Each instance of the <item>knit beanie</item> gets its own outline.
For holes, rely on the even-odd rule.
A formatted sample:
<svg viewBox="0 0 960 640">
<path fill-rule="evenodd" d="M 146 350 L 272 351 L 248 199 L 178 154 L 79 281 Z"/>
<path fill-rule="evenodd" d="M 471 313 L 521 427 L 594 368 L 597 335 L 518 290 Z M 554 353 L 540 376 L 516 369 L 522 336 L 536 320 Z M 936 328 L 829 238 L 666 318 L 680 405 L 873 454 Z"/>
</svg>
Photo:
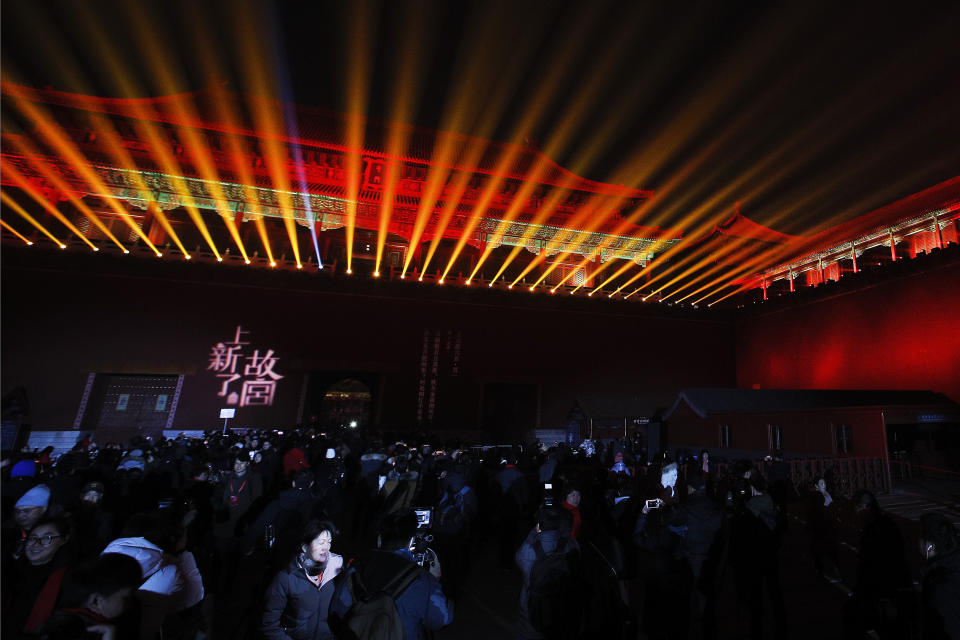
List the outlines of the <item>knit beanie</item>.
<svg viewBox="0 0 960 640">
<path fill-rule="evenodd" d="M 45 485 L 37 485 L 26 492 L 15 504 L 15 508 L 26 507 L 43 507 L 45 510 L 48 506 L 50 497 L 50 489 Z"/>
</svg>

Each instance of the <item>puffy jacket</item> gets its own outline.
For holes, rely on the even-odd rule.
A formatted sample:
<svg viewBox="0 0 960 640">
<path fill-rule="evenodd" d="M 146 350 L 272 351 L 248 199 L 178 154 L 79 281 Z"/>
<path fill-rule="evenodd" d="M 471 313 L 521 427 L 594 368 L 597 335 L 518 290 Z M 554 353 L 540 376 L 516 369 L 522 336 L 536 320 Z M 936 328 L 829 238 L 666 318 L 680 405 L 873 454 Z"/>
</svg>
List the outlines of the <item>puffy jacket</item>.
<svg viewBox="0 0 960 640">
<path fill-rule="evenodd" d="M 437 630 L 451 623 L 453 619 L 454 605 L 445 596 L 438 580 L 424 569 L 414 581 L 395 601 L 402 622 L 406 640 L 420 640 L 425 637 L 424 630 Z M 412 555 L 406 548 L 391 552 L 375 552 L 352 567 L 348 571 L 359 571 L 365 585 L 372 591 L 379 590 L 414 560 Z M 346 581 L 350 575 L 346 572 L 338 582 L 330 613 L 344 619 L 353 603 Z"/>
<path fill-rule="evenodd" d="M 267 592 L 261 630 L 266 640 L 323 640 L 333 637 L 327 620 L 334 591 L 333 579 L 343 568 L 342 556 L 330 553 L 318 587 L 307 576 L 297 560 L 293 560 L 287 568 L 276 575 Z"/>
</svg>

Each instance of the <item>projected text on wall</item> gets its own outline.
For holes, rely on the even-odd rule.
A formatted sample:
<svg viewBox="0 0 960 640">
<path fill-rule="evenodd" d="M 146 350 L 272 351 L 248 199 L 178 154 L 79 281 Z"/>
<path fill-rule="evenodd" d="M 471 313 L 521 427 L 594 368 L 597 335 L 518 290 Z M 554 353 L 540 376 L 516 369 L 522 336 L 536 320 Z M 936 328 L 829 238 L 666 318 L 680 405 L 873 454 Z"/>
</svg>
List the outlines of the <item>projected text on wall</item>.
<svg viewBox="0 0 960 640">
<path fill-rule="evenodd" d="M 237 326 L 233 340 L 218 343 L 213 346 L 208 357 L 208 370 L 212 371 L 221 382 L 217 395 L 225 399 L 227 405 L 244 407 L 249 406 L 272 406 L 275 398 L 277 382 L 285 377 L 273 370 L 279 360 L 273 349 L 268 349 L 264 352 L 259 348 L 250 349 L 249 331 Z"/>
</svg>

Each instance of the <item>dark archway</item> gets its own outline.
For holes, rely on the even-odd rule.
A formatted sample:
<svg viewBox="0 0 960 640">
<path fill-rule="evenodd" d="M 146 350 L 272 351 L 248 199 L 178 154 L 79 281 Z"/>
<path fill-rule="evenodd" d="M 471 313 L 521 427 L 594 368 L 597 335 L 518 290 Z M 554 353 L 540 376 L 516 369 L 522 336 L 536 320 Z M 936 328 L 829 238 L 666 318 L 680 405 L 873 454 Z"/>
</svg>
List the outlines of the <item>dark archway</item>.
<svg viewBox="0 0 960 640">
<path fill-rule="evenodd" d="M 331 427 L 344 427 L 363 428 L 371 423 L 372 411 L 372 394 L 368 386 L 359 380 L 352 378 L 347 378 L 338 381 L 328 387 L 321 402 L 320 415 L 321 424 Z"/>
</svg>

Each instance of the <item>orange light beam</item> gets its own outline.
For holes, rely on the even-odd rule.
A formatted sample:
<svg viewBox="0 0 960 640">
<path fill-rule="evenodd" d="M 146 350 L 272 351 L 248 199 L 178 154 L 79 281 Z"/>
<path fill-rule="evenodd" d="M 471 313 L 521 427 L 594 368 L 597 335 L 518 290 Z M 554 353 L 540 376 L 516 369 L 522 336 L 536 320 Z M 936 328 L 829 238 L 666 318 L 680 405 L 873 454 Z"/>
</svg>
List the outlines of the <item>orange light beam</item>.
<svg viewBox="0 0 960 640">
<path fill-rule="evenodd" d="M 244 77 L 255 95 L 249 97 L 249 104 L 255 128 L 261 135 L 260 144 L 268 171 L 274 186 L 285 227 L 297 266 L 302 267 L 294 215 L 288 166 L 288 155 L 284 142 L 284 118 L 281 108 L 274 96 L 278 95 L 273 82 L 273 72 L 266 65 L 271 56 L 256 46 L 248 46 L 263 41 L 264 35 L 259 32 L 253 21 L 255 11 L 248 1 L 235 14 L 240 38 L 236 39 L 239 54 L 243 56 L 245 71 Z"/>
<path fill-rule="evenodd" d="M 743 263 L 729 273 L 714 280 L 707 286 L 717 286 L 711 292 L 697 299 L 693 304 L 697 304 L 717 294 L 728 286 L 736 285 L 735 279 L 742 277 L 751 271 L 764 270 L 797 250 L 797 243 L 789 243 L 760 253 L 750 260 Z M 873 198 L 874 202 L 888 202 L 890 198 L 895 197 L 907 185 L 911 184 L 914 176 L 907 174 L 899 180 L 886 186 Z M 824 223 L 826 228 L 849 218 L 851 214 L 863 208 L 854 206 L 837 213 Z M 710 303 L 711 306 L 739 292 L 749 288 L 755 280 L 751 279 L 727 295 Z M 865 151 L 860 155 L 876 162 L 882 161 L 883 155 Z M 832 181 L 816 191 L 818 193 L 828 193 L 836 188 Z M 796 207 L 790 209 L 783 217 L 789 217 Z M 815 198 L 814 193 L 804 201 Z M 724 280 L 728 281 L 723 284 L 718 284 Z"/>
<path fill-rule="evenodd" d="M 138 100 L 134 99 L 129 102 L 136 116 L 136 127 L 145 135 L 156 160 L 162 171 L 168 175 L 173 188 L 187 212 L 216 258 L 221 259 L 220 254 L 188 188 L 181 177 L 183 173 L 179 165 L 169 150 L 170 143 L 160 131 L 162 127 L 155 122 L 159 117 Z M 135 98 L 141 93 L 132 79 L 138 76 L 127 72 L 124 61 L 111 43 L 115 40 L 103 31 L 102 24 L 91 12 L 87 5 L 80 4 L 81 10 L 74 14 L 81 19 L 84 27 L 92 36 L 88 39 L 96 49 L 97 54 L 105 63 L 112 80 L 121 95 Z"/>
<path fill-rule="evenodd" d="M 526 68 L 522 61 L 528 60 L 538 40 L 537 33 L 531 32 L 529 23 L 522 22 L 524 31 L 509 52 L 510 62 L 499 66 L 491 65 L 499 71 L 493 78 L 486 67 L 491 64 L 487 42 L 496 37 L 503 24 L 496 11 L 487 11 L 481 32 L 467 37 L 464 41 L 475 43 L 466 55 L 467 67 L 456 74 L 461 80 L 454 94 L 460 102 L 470 101 L 470 92 L 484 91 L 480 119 L 474 130 L 476 139 L 467 144 L 465 154 L 458 164 L 463 167 L 477 167 L 490 145 L 484 139 L 492 136 L 523 77 Z M 469 171 L 461 171 L 456 173 L 439 216 L 423 267 L 426 271 L 443 238 L 444 233 L 455 216 L 474 174 Z M 462 215 L 463 224 L 457 246 L 462 247 L 461 240 L 469 239 L 478 221 L 478 216 Z M 455 249 L 446 265 L 440 278 L 442 283 L 459 256 L 460 251 Z M 455 113 L 466 112 L 463 108 L 454 108 Z M 478 82 L 481 77 L 488 82 Z M 460 119 L 467 119 L 464 114 Z"/>
<path fill-rule="evenodd" d="M 347 274 L 352 273 L 352 253 L 362 172 L 362 154 L 365 131 L 371 61 L 370 48 L 375 39 L 371 6 L 369 0 L 355 0 L 350 9 L 351 22 L 349 29 L 353 45 L 348 66 L 347 104 L 348 108 L 346 137 L 347 153 L 347 183 L 345 209 L 346 213 L 345 235 L 347 262 Z"/>
<path fill-rule="evenodd" d="M 564 110 L 560 121 L 552 130 L 543 152 L 548 158 L 559 156 L 568 145 L 570 139 L 598 98 L 616 70 L 616 63 L 620 62 L 625 48 L 633 39 L 632 27 L 625 21 L 616 36 L 608 41 L 603 58 L 591 72 L 584 85 L 578 88 L 571 105 Z M 591 138 L 587 147 L 579 152 L 560 184 L 553 187 L 550 194 L 521 237 L 506 258 L 495 276 L 494 281 L 502 274 L 537 231 L 537 227 L 551 216 L 561 201 L 581 180 L 579 175 L 591 167 L 608 140 L 614 135 L 622 121 L 631 111 L 622 105 Z M 510 285 L 512 286 L 519 282 L 519 278 Z"/>
<path fill-rule="evenodd" d="M 27 245 L 33 245 L 33 242 L 23 235 L 13 227 L 1 218 L 0 219 L 0 226 L 6 229 L 20 239 Z"/>
<path fill-rule="evenodd" d="M 248 160 L 250 156 L 249 150 L 243 139 L 232 131 L 224 132 L 234 169 L 240 180 L 244 194 L 244 203 L 245 209 L 251 209 L 251 215 L 265 252 L 270 263 L 275 265 L 275 260 L 257 194 L 251 186 L 256 183 L 248 164 Z M 214 92 L 214 104 L 220 119 L 232 129 L 236 128 L 236 124 L 239 120 L 228 99 L 218 92 Z"/>
<path fill-rule="evenodd" d="M 0 165 L 6 177 L 11 179 L 32 198 L 86 244 L 95 251 L 99 250 L 82 232 L 36 189 L 26 177 L 5 157 L 0 157 Z M 8 203 L 13 202 L 11 198 Z M 60 245 L 65 244 L 60 241 Z"/>
<path fill-rule="evenodd" d="M 106 148 L 117 165 L 127 170 L 140 192 L 148 195 L 152 193 L 144 181 L 129 152 L 124 146 L 113 127 L 102 114 L 92 111 L 87 111 L 98 140 L 105 142 L 101 146 Z M 94 93 L 83 79 L 83 74 L 76 62 L 76 57 L 65 51 L 60 38 L 46 38 L 43 43 L 44 53 L 53 59 L 56 67 L 60 72 L 60 81 L 76 93 L 87 94 Z M 151 199 L 147 199 L 148 208 L 183 254 L 187 255 L 186 249 L 164 213 Z M 42 30 L 46 24 L 35 14 L 27 12 L 26 16 L 34 30 Z M 134 219 L 120 216 L 129 226 L 131 222 L 138 227 Z"/>
<path fill-rule="evenodd" d="M 12 97 L 17 108 L 30 119 L 48 144 L 57 151 L 78 175 L 93 188 L 96 193 L 107 195 L 111 193 L 100 177 L 93 169 L 87 159 L 67 136 L 46 111 L 16 91 L 8 91 L 9 85 L 4 84 L 4 92 Z M 111 197 L 105 197 L 105 201 L 147 245 L 156 253 L 160 253 L 126 210 Z"/>
<path fill-rule="evenodd" d="M 527 204 L 536 188 L 540 186 L 537 181 L 545 172 L 550 163 L 546 156 L 538 155 L 537 159 L 506 211 L 501 218 L 493 234 L 493 240 L 489 241 L 468 280 L 472 280 L 490 254 L 499 244 L 508 229 L 520 212 Z M 490 280 L 489 286 L 493 285 L 497 278 Z"/>
<path fill-rule="evenodd" d="M 599 16 L 596 4 L 588 3 L 588 14 L 581 20 L 576 21 L 577 27 L 571 37 L 557 39 L 560 44 L 553 63 L 533 94 L 534 98 L 531 104 L 524 110 L 521 119 L 513 128 L 508 140 L 522 140 L 533 128 L 550 106 L 561 85 L 569 65 L 576 60 L 581 51 Z M 453 252 L 444 273 L 449 271 L 466 245 L 470 237 L 513 167 L 521 150 L 520 145 L 512 145 L 507 152 L 501 154 L 477 203 L 473 208 L 467 223 Z M 479 269 L 475 267 L 466 282 L 472 281 Z M 489 255 L 490 245 L 488 242 L 483 255 Z"/>
<path fill-rule="evenodd" d="M 755 162 L 751 169 L 726 186 L 721 192 L 713 194 L 709 202 L 717 203 L 727 194 L 738 192 L 741 185 L 761 173 L 769 166 L 779 167 L 775 174 L 766 178 L 764 182 L 752 189 L 749 195 L 738 194 L 741 199 L 749 200 L 768 189 L 773 188 L 776 182 L 833 144 L 837 137 L 837 121 L 850 111 L 852 105 L 857 105 L 856 116 L 858 120 L 878 110 L 877 102 L 869 100 L 869 92 L 873 91 L 879 73 L 875 72 L 861 78 L 856 88 L 839 101 L 820 113 L 815 120 L 808 122 L 801 130 L 794 133 L 789 140 L 780 145 L 763 159 Z M 661 271 L 644 286 L 650 285 L 694 260 L 697 255 L 690 255 L 679 262 L 671 264 L 665 271 Z M 741 123 L 747 116 L 759 110 L 771 95 L 780 90 L 779 86 L 770 90 L 738 119 Z M 668 216 L 679 208 L 684 200 L 693 195 L 691 191 L 688 196 L 673 204 L 671 208 L 663 212 L 662 217 Z M 684 220 L 694 220 L 710 207 L 700 205 L 694 214 L 687 215 Z M 704 265 L 706 258 L 683 273 L 687 275 Z M 811 139 L 818 141 L 814 147 L 808 143 Z M 817 132 L 824 127 L 829 130 L 822 133 Z M 727 133 L 735 128 L 727 126 Z"/>
<path fill-rule="evenodd" d="M 45 161 L 41 159 L 34 148 L 24 139 L 19 143 L 27 161 L 56 189 L 65 195 L 76 208 L 110 240 L 115 244 L 125 253 L 130 253 L 127 249 L 91 209 L 78 197 L 74 193 L 74 188 L 69 185 L 47 165 Z M 14 147 L 19 145 L 13 140 L 9 140 Z"/>
<path fill-rule="evenodd" d="M 425 33 L 434 33 L 424 25 L 427 19 L 432 23 L 434 14 L 424 2 L 417 2 L 408 11 L 406 17 L 411 24 L 406 24 L 403 32 L 408 34 L 407 43 L 403 48 L 397 66 L 393 103 L 391 109 L 392 121 L 389 125 L 387 143 L 387 158 L 379 219 L 374 275 L 379 276 L 402 167 L 402 158 L 405 154 L 412 128 L 407 123 L 412 120 L 412 114 L 419 101 L 422 76 L 417 73 L 423 66 Z"/>
<path fill-rule="evenodd" d="M 129 152 L 124 146 L 115 128 L 102 114 L 90 112 L 89 116 L 98 140 L 103 140 L 102 146 L 109 153 L 116 164 L 127 171 L 127 175 L 133 179 L 136 189 L 144 195 L 147 208 L 159 222 L 167 234 L 185 257 L 189 255 L 166 215 L 152 197 L 152 192 Z"/>
<path fill-rule="evenodd" d="M 554 257 L 555 262 L 543 271 L 531 286 L 531 290 L 535 288 L 544 280 L 547 274 L 556 268 L 559 255 L 568 256 L 570 251 L 562 251 L 552 256 L 548 256 L 547 248 L 551 245 L 556 246 L 566 244 L 571 238 L 576 236 L 571 244 L 580 244 L 592 231 L 585 230 L 600 225 L 611 212 L 615 210 L 623 198 L 607 198 L 605 203 L 603 197 L 594 194 L 561 231 L 547 242 L 548 246 L 530 262 L 526 266 L 512 283 L 515 285 L 531 271 L 550 257 Z"/>
<path fill-rule="evenodd" d="M 721 262 L 717 267 L 723 268 L 731 264 L 739 265 L 729 273 L 714 279 L 709 286 L 713 286 L 724 280 L 735 278 L 761 265 L 768 264 L 793 248 L 793 243 L 788 243 L 782 247 L 774 248 L 759 252 L 752 258 L 746 261 L 739 260 L 739 255 Z M 769 224 L 775 224 L 782 220 L 791 218 L 797 211 L 833 192 L 839 183 L 846 179 L 846 174 L 840 172 L 832 179 L 822 184 L 799 200 L 793 199 L 790 206 L 782 210 L 770 219 Z M 849 164 L 862 171 L 865 166 L 884 161 L 885 155 L 874 149 L 862 149 L 860 153 L 850 160 Z M 874 202 L 885 202 L 909 181 L 909 175 L 895 183 L 887 186 L 879 193 L 874 194 Z M 896 148 L 909 142 L 912 134 L 898 132 L 892 143 L 888 140 L 885 144 L 895 144 Z M 714 268 L 700 275 L 673 293 L 679 292 L 707 277 L 719 269 Z M 842 220 L 848 217 L 850 211 L 841 211 L 831 217 L 831 221 Z M 707 261 L 703 259 L 693 268 L 698 268 Z M 881 142 L 875 139 L 874 146 L 879 147 Z M 699 304 L 700 298 L 694 303 Z"/>
<path fill-rule="evenodd" d="M 164 50 L 153 29 L 147 24 L 145 15 L 146 7 L 141 6 L 139 10 L 131 10 L 126 13 L 132 20 L 137 37 L 142 41 L 148 62 L 153 69 L 158 86 L 163 93 L 175 96 L 168 102 L 177 120 L 184 124 L 176 129 L 178 133 L 182 134 L 185 148 L 209 190 L 216 209 L 222 218 L 245 262 L 249 263 L 249 258 L 232 215 L 209 149 L 196 128 L 187 124 L 199 121 L 195 107 L 190 103 L 190 99 L 182 94 L 182 83 L 173 75 L 170 51 Z"/>
<path fill-rule="evenodd" d="M 34 218 L 4 191 L 0 190 L 0 198 L 2 198 L 2 202 L 6 204 L 13 209 L 17 213 L 54 242 L 61 249 L 67 248 L 65 244 L 57 238 L 39 222 Z M 27 243 L 32 245 L 32 242 Z"/>
</svg>

